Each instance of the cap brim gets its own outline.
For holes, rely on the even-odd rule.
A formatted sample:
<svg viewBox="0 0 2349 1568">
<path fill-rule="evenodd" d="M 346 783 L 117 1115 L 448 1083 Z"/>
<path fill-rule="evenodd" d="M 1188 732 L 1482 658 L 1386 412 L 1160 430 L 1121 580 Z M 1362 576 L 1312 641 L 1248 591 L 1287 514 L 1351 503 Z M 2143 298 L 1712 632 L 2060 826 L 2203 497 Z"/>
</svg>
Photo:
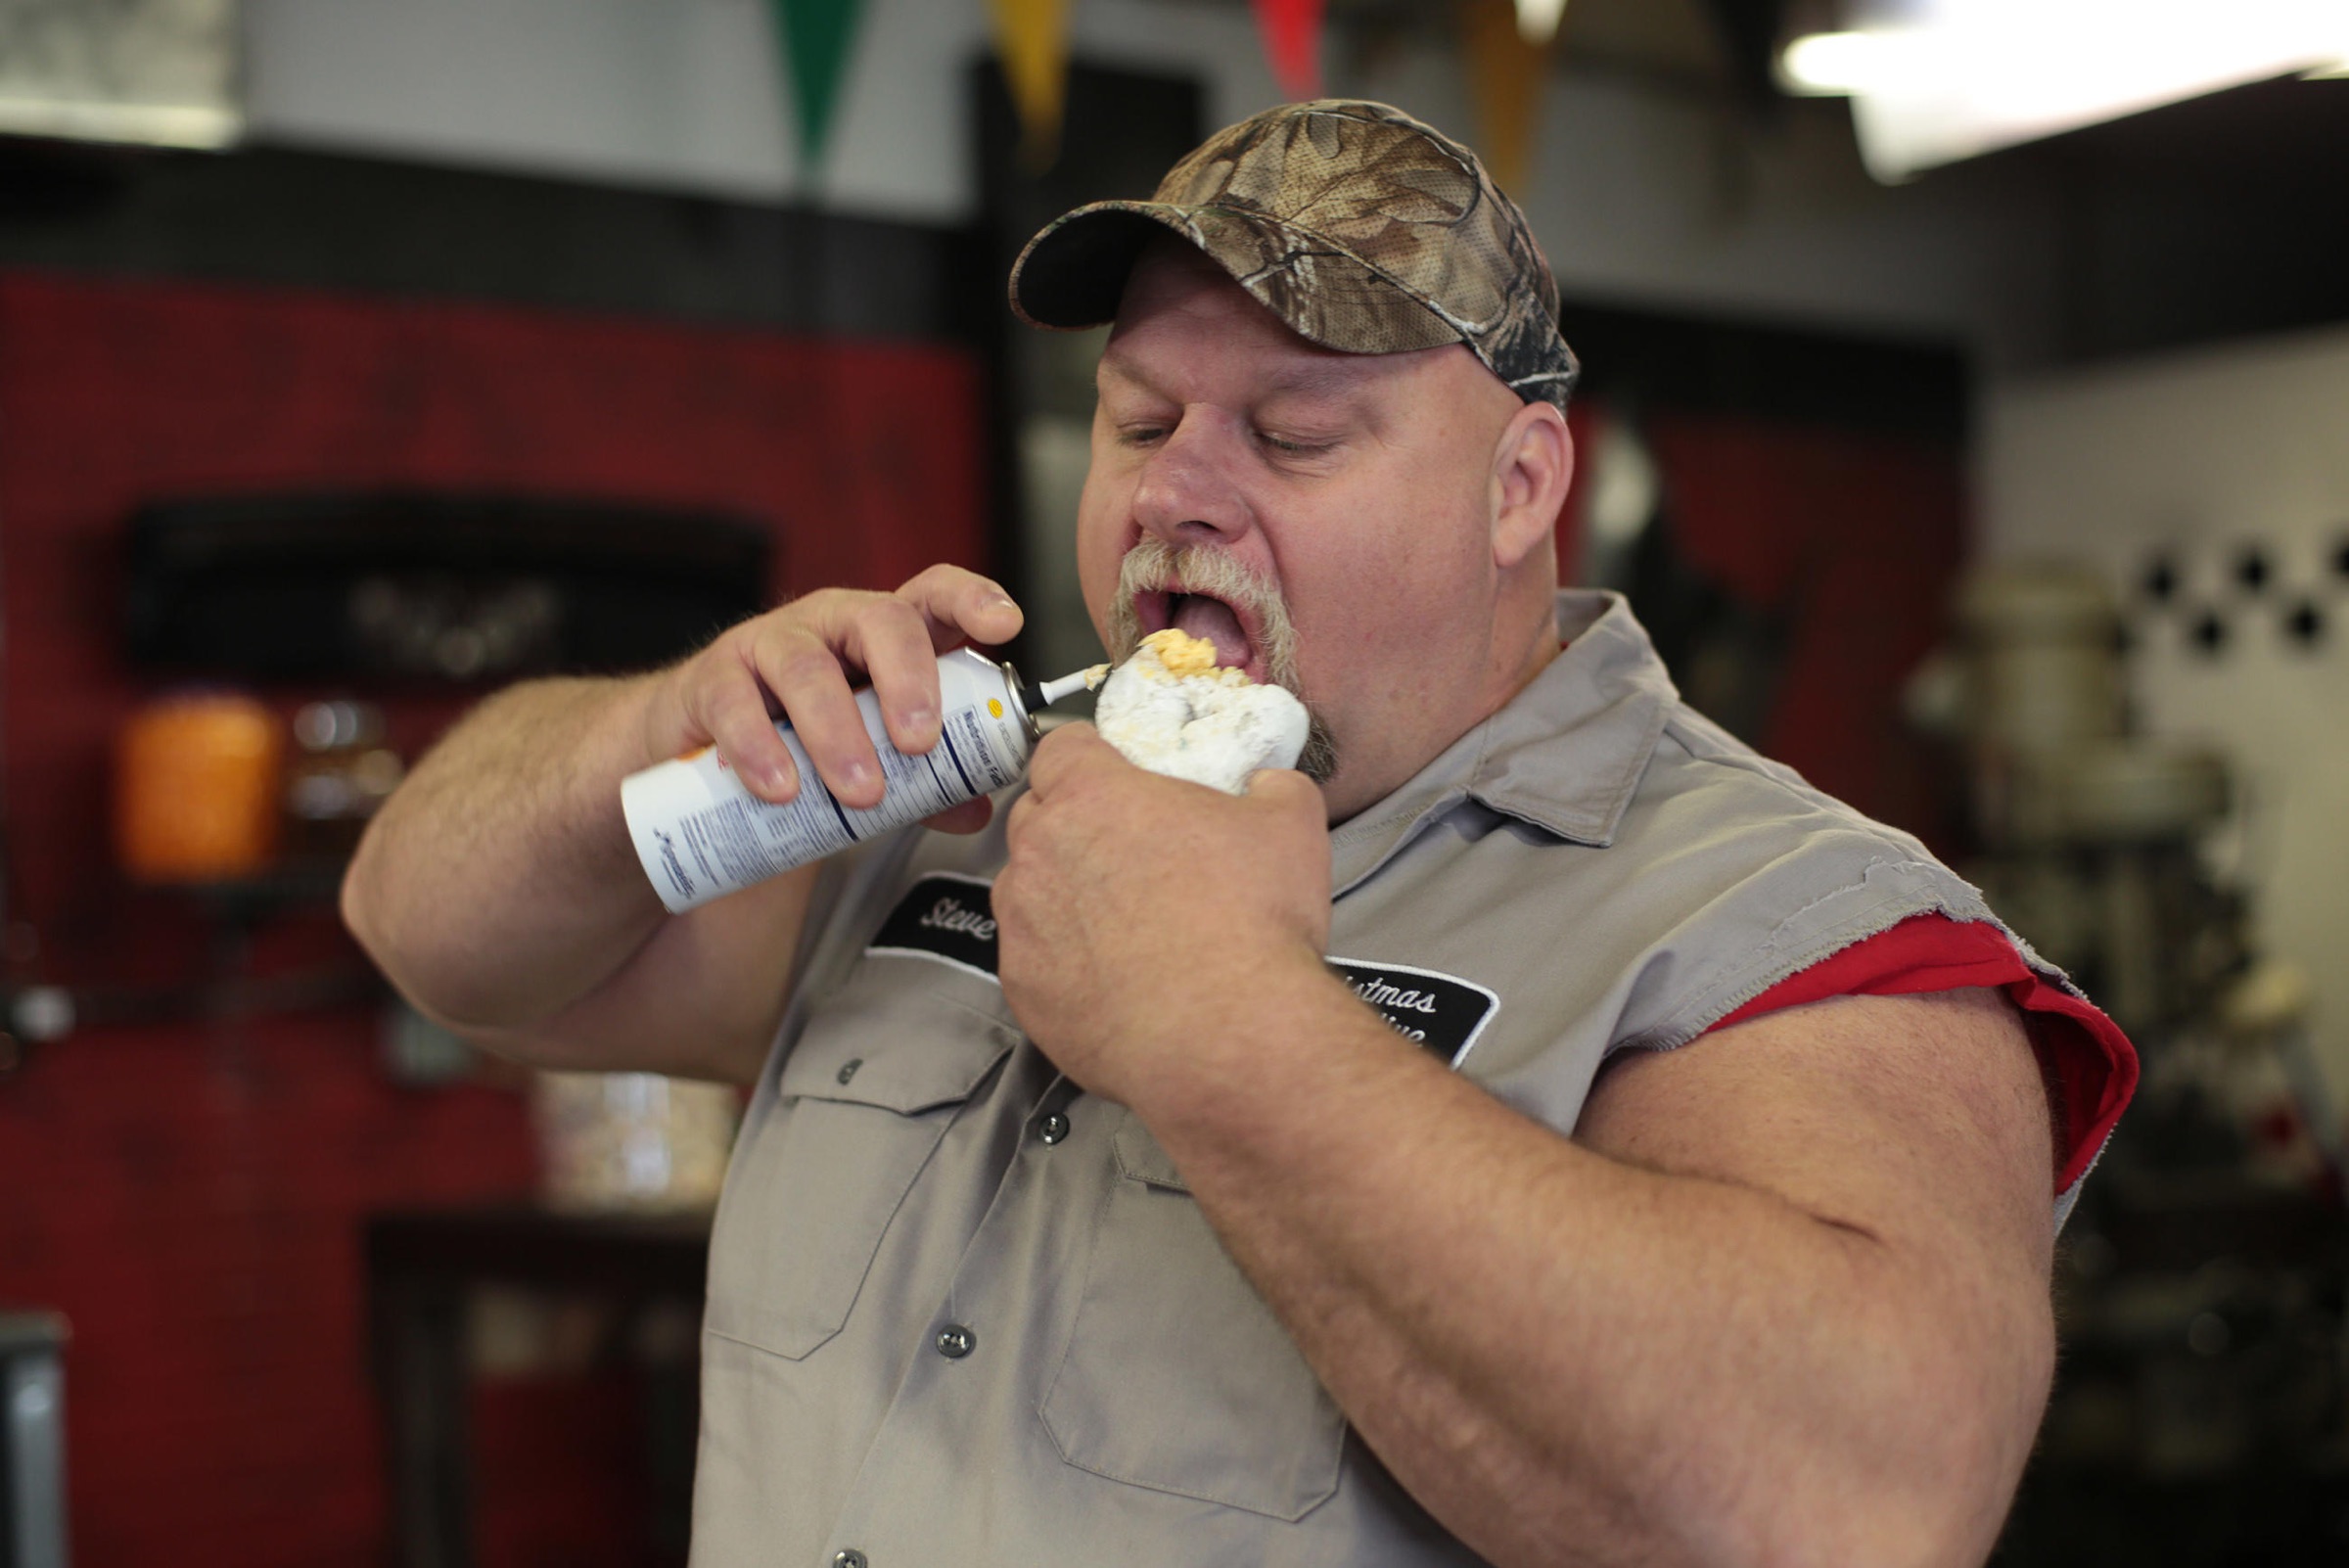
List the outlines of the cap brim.
<svg viewBox="0 0 2349 1568">
<path fill-rule="evenodd" d="M 1152 237 L 1172 233 L 1193 244 L 1182 209 L 1162 203 L 1103 202 L 1071 210 L 1033 238 L 1013 265 L 1008 289 L 1013 312 L 1032 326 L 1081 330 L 1114 321 L 1129 272 Z"/>
<path fill-rule="evenodd" d="M 1028 324 L 1048 329 L 1083 329 L 1114 322 L 1131 270 L 1152 239 L 1172 233 L 1221 268 L 1278 319 L 1308 341 L 1345 352 L 1377 353 L 1460 343 L 1463 336 L 1410 290 L 1353 255 L 1275 219 L 1218 208 L 1125 201 L 1094 204 L 1073 210 L 1036 235 L 1014 263 L 1009 284 L 1011 309 Z M 1284 286 L 1290 260 L 1310 256 L 1316 266 L 1313 291 Z M 1371 345 L 1341 325 L 1370 317 L 1384 317 L 1383 340 Z M 1404 330 L 1378 306 L 1394 297 L 1414 301 Z M 1367 311 L 1351 307 L 1364 297 L 1376 301 Z"/>
<path fill-rule="evenodd" d="M 1546 333 L 1558 351 L 1530 366 L 1514 365 L 1514 378 L 1494 361 L 1487 332 L 1472 331 L 1439 309 L 1424 294 L 1341 246 L 1269 216 L 1214 205 L 1189 207 L 1151 202 L 1119 201 L 1094 204 L 1070 211 L 1034 237 L 1014 264 L 1009 282 L 1010 308 L 1031 326 L 1070 331 L 1114 322 L 1130 273 L 1152 239 L 1171 233 L 1215 263 L 1301 339 L 1345 353 L 1381 354 L 1460 344 L 1520 397 L 1564 405 L 1578 372 L 1575 360 L 1544 309 Z"/>
</svg>

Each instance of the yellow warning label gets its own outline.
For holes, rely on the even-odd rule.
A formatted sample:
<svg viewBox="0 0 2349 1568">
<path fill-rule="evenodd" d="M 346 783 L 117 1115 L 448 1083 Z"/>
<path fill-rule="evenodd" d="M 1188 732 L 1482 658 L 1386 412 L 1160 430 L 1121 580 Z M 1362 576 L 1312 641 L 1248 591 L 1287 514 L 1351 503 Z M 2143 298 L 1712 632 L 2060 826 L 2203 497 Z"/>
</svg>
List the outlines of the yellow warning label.
<svg viewBox="0 0 2349 1568">
<path fill-rule="evenodd" d="M 991 717 L 1002 718 L 1004 710 L 999 700 L 990 698 L 987 704 Z"/>
</svg>

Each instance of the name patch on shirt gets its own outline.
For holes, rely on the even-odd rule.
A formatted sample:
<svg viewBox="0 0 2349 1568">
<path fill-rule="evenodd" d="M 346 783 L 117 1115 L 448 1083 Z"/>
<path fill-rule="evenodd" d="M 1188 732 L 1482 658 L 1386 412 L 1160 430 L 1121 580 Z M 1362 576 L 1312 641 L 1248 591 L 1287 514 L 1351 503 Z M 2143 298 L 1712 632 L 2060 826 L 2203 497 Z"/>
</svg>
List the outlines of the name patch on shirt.
<svg viewBox="0 0 2349 1568">
<path fill-rule="evenodd" d="M 933 873 L 915 882 L 889 915 L 866 951 L 930 957 L 994 979 L 998 974 L 997 925 L 991 911 L 991 887 L 988 881 L 950 873 Z"/>
<path fill-rule="evenodd" d="M 1457 1067 L 1499 1005 L 1497 993 L 1470 981 L 1427 969 L 1334 957 L 1326 961 L 1362 1000 L 1379 1012 L 1399 1033 Z"/>
<path fill-rule="evenodd" d="M 1332 957 L 1326 961 L 1361 999 L 1381 1014 L 1400 1034 L 1457 1067 L 1499 1005 L 1496 992 L 1459 977 L 1412 966 Z M 922 956 L 993 979 L 998 975 L 997 924 L 991 910 L 991 886 L 988 881 L 953 873 L 934 873 L 917 880 L 899 899 L 867 947 L 868 953 Z"/>
</svg>

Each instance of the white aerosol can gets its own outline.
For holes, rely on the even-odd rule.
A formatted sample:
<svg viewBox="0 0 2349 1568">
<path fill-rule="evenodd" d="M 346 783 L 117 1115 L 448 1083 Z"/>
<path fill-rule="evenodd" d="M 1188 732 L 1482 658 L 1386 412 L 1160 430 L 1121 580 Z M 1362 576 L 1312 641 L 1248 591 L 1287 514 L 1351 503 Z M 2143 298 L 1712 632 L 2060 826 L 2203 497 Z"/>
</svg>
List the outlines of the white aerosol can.
<svg viewBox="0 0 2349 1568">
<path fill-rule="evenodd" d="M 796 765 L 801 785 L 793 801 L 776 806 L 752 794 L 727 762 L 709 747 L 628 776 L 621 785 L 623 814 L 639 859 L 667 908 L 677 913 L 1020 780 L 1039 733 L 1034 713 L 1079 690 L 1099 685 L 1107 666 L 1037 685 L 1024 684 L 1016 670 L 966 648 L 938 659 L 942 705 L 941 738 L 928 754 L 906 755 L 891 745 L 872 690 L 858 691 L 856 702 L 881 762 L 886 793 L 871 810 L 844 807 L 823 785 L 797 735 L 786 722 L 775 725 Z"/>
</svg>

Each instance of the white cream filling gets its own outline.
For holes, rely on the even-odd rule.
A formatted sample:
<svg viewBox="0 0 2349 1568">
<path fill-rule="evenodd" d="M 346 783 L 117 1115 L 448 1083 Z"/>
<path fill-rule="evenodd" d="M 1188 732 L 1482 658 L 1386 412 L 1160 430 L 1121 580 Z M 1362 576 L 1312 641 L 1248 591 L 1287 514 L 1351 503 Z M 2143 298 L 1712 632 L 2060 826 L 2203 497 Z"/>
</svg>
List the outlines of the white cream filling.
<svg viewBox="0 0 2349 1568">
<path fill-rule="evenodd" d="M 1293 767 L 1307 740 L 1308 715 L 1303 705 L 1283 687 L 1252 683 L 1239 669 L 1213 668 L 1214 646 L 1171 628 L 1146 637 L 1134 655 L 1111 673 L 1098 701 L 1094 722 L 1099 733 L 1128 761 L 1150 771 L 1194 782 L 1236 795 L 1245 793 L 1249 775 L 1261 768 Z"/>
</svg>

